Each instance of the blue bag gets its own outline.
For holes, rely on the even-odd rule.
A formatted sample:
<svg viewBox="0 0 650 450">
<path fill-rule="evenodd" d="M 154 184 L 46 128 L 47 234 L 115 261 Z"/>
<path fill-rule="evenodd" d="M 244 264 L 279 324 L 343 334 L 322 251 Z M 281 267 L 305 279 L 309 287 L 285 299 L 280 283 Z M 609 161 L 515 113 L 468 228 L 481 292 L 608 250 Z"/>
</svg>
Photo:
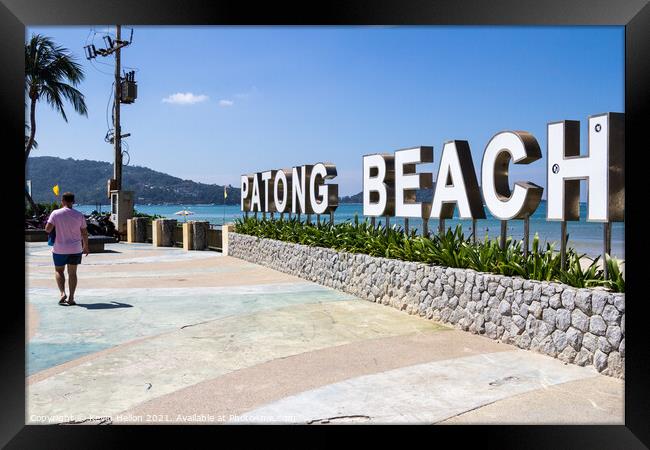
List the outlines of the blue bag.
<svg viewBox="0 0 650 450">
<path fill-rule="evenodd" d="M 48 244 L 49 246 L 53 246 L 55 241 L 56 236 L 56 232 L 54 227 L 51 232 L 48 235 Z"/>
</svg>

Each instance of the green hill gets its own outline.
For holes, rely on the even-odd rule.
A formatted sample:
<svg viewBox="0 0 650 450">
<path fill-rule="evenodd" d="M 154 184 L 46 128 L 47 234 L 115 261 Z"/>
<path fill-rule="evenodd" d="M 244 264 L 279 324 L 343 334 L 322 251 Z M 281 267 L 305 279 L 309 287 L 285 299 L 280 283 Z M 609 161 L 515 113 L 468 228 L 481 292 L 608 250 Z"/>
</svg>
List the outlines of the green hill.
<svg viewBox="0 0 650 450">
<path fill-rule="evenodd" d="M 435 182 L 432 189 L 423 189 L 416 191 L 416 202 L 432 202 L 433 192 L 435 188 Z M 359 204 L 363 203 L 363 191 L 353 195 L 340 198 L 340 203 L 359 203 Z"/>
<path fill-rule="evenodd" d="M 67 159 L 45 156 L 29 158 L 27 170 L 27 179 L 32 181 L 32 197 L 37 202 L 50 202 L 56 200 L 52 190 L 53 185 L 59 184 L 61 192 L 70 191 L 75 193 L 75 201 L 80 204 L 107 203 L 107 180 L 112 177 L 113 167 L 111 163 L 100 161 Z M 126 166 L 123 170 L 123 189 L 135 191 L 135 200 L 137 204 L 150 203 L 155 204 L 172 203 L 195 204 L 223 204 L 224 185 L 200 183 L 179 178 L 144 167 L 136 166 Z M 240 204 L 240 188 L 229 188 L 226 204 Z"/>
</svg>

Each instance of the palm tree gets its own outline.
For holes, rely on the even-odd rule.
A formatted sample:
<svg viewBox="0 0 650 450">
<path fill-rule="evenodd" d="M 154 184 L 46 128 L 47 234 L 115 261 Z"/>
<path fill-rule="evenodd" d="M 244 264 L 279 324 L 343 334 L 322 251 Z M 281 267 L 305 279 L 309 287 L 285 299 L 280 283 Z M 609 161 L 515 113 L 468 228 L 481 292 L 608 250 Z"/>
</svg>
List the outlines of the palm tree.
<svg viewBox="0 0 650 450">
<path fill-rule="evenodd" d="M 26 132 L 25 137 L 25 144 L 26 146 L 30 139 L 30 132 L 29 134 L 30 127 L 26 122 L 25 124 L 25 128 Z M 34 149 L 38 149 L 38 144 L 36 140 L 33 140 L 32 147 Z"/>
<path fill-rule="evenodd" d="M 85 77 L 81 65 L 75 61 L 73 56 L 69 50 L 55 44 L 51 38 L 37 34 L 33 34 L 30 40 L 25 46 L 25 75 L 26 79 L 25 92 L 30 101 L 29 135 L 26 139 L 25 146 L 25 166 L 31 151 L 35 146 L 36 122 L 36 105 L 39 100 L 43 99 L 60 114 L 67 123 L 67 117 L 63 105 L 64 100 L 69 101 L 77 113 L 87 116 L 87 109 L 83 94 L 75 88 Z M 35 210 L 34 202 L 26 191 L 26 196 L 29 202 Z"/>
</svg>

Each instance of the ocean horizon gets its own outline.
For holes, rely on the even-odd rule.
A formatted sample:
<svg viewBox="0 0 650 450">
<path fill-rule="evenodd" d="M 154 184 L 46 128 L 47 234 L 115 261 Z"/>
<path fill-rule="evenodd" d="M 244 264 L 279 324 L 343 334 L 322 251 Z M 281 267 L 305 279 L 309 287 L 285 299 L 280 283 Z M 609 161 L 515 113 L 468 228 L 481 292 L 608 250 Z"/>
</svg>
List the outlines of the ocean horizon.
<svg viewBox="0 0 650 450">
<path fill-rule="evenodd" d="M 191 204 L 166 204 L 158 205 L 136 204 L 134 208 L 139 212 L 149 214 L 178 219 L 181 223 L 186 220 L 194 220 L 207 221 L 216 226 L 231 222 L 243 216 L 239 205 Z M 601 255 L 603 250 L 603 223 L 586 222 L 587 207 L 586 203 L 580 203 L 580 220 L 567 222 L 567 230 L 569 237 L 568 246 L 592 257 Z M 560 232 L 560 222 L 546 221 L 546 201 L 542 201 L 530 220 L 530 243 L 537 232 L 542 244 L 551 243 L 559 250 Z M 481 241 L 487 234 L 491 239 L 500 235 L 500 221 L 492 216 L 486 208 L 486 219 L 477 220 L 477 238 Z M 334 216 L 335 223 L 350 221 L 357 215 L 360 221 L 364 220 L 362 204 L 354 203 L 339 204 Z M 624 222 L 614 222 L 612 226 L 611 236 L 612 240 L 612 256 L 624 259 Z M 523 238 L 523 220 L 510 220 L 508 224 L 508 235 L 519 240 Z M 457 224 L 461 224 L 466 235 L 471 235 L 472 220 L 447 219 L 446 226 L 454 228 Z M 97 209 L 98 205 L 75 205 L 75 208 L 87 215 Z M 410 218 L 409 226 L 420 231 L 422 227 L 422 219 Z M 404 218 L 390 217 L 390 225 L 404 226 Z M 439 222 L 433 218 L 429 223 L 429 229 L 431 233 L 437 232 Z M 174 214 L 184 208 L 195 213 L 186 217 Z M 102 212 L 110 212 L 110 205 L 99 205 Z M 381 217 L 376 219 L 383 224 L 385 218 Z M 329 216 L 321 216 L 321 220 L 329 220 Z M 314 222 L 317 218 L 312 216 Z"/>
</svg>

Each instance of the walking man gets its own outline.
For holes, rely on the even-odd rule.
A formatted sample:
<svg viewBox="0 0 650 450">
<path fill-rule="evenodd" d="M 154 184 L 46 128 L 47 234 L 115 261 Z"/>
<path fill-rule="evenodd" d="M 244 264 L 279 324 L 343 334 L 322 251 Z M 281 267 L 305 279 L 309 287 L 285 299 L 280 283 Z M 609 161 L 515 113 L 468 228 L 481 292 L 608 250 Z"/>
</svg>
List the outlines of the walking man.
<svg viewBox="0 0 650 450">
<path fill-rule="evenodd" d="M 81 263 L 82 253 L 87 256 L 89 251 L 88 237 L 85 216 L 80 212 L 73 209 L 74 199 L 74 194 L 66 191 L 62 196 L 62 207 L 52 212 L 49 216 L 45 230 L 48 234 L 54 230 L 55 235 L 53 249 L 53 257 L 55 269 L 55 277 L 60 293 L 59 304 L 65 306 L 75 305 L 74 296 L 77 283 L 77 265 Z M 69 297 L 65 291 L 65 271 L 66 264 L 68 269 L 69 287 Z"/>
</svg>

